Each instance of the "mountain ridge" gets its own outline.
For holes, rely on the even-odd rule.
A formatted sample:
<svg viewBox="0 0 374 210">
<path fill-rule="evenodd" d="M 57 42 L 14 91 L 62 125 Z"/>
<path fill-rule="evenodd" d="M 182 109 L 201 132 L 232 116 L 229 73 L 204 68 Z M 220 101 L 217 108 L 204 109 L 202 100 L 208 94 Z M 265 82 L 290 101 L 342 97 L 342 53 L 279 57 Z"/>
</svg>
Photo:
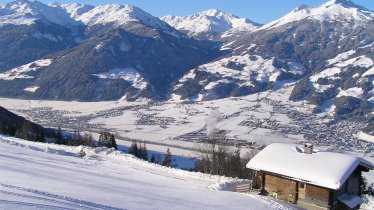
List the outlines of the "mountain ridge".
<svg viewBox="0 0 374 210">
<path fill-rule="evenodd" d="M 235 28 L 242 28 L 247 31 L 251 31 L 256 29 L 260 24 L 254 22 L 246 18 L 240 18 L 232 14 L 223 12 L 219 10 L 215 9 L 210 9 L 198 13 L 186 16 L 175 16 L 169 15 L 160 18 L 175 28 L 184 32 L 190 36 L 197 38 L 204 36 L 208 36 L 213 38 L 214 36 L 218 36 L 223 33 Z"/>
</svg>

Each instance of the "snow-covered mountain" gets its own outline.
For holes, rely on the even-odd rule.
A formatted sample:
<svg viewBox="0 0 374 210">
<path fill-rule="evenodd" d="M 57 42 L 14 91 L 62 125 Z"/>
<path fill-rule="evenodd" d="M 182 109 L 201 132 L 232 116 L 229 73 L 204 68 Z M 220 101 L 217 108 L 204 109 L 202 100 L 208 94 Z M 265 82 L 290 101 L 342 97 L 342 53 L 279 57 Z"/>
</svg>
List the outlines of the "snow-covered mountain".
<svg viewBox="0 0 374 210">
<path fill-rule="evenodd" d="M 345 23 L 354 22 L 359 25 L 360 23 L 374 20 L 374 13 L 361 6 L 355 4 L 350 0 L 330 0 L 324 4 L 319 7 L 311 8 L 305 5 L 298 7 L 288 14 L 281 18 L 264 25 L 258 30 L 261 30 L 278 27 L 289 23 L 304 20 L 313 20 L 321 22 L 330 22 L 335 21 Z"/>
<path fill-rule="evenodd" d="M 0 59 L 0 85 L 6 88 L 0 89 L 0 96 L 14 97 L 92 101 L 125 99 L 134 100 L 141 98 L 178 98 L 182 100 L 211 100 L 233 96 L 241 96 L 279 88 L 282 83 L 293 82 L 297 83 L 290 96 L 295 101 L 305 100 L 315 105 L 317 111 L 329 111 L 342 116 L 368 116 L 373 106 L 373 69 L 374 13 L 348 0 L 332 0 L 314 8 L 300 6 L 279 19 L 261 27 L 247 19 L 213 9 L 185 17 L 167 16 L 160 19 L 136 7 L 129 5 L 111 5 L 93 6 L 81 4 L 65 4 L 53 3 L 48 5 L 35 1 L 20 0 L 1 6 L 0 15 L 2 22 L 0 33 L 0 49 L 4 52 Z M 38 61 L 50 60 L 47 66 L 37 67 Z M 23 71 L 23 69 L 36 69 L 31 71 Z M 9 49 L 9 43 L 14 44 Z"/>
<path fill-rule="evenodd" d="M 278 88 L 280 83 L 291 82 L 298 82 L 289 98 L 293 100 L 305 100 L 317 106 L 315 112 L 329 112 L 341 117 L 358 116 L 365 116 L 370 118 L 370 113 L 373 108 L 373 79 L 372 72 L 374 57 L 373 48 L 374 36 L 372 32 L 374 28 L 373 12 L 354 4 L 350 1 L 333 0 L 315 8 L 299 7 L 283 17 L 268 24 L 246 35 L 241 36 L 223 45 L 220 49 L 230 49 L 233 53 L 213 62 L 194 68 L 176 83 L 173 92 L 173 98 L 177 97 L 183 100 L 210 100 L 234 96 L 240 96 Z"/>
<path fill-rule="evenodd" d="M 66 11 L 58 7 L 52 7 L 44 4 L 38 1 L 19 0 L 5 4 L 0 6 L 0 26 L 9 25 L 32 25 L 38 20 L 46 21 L 63 26 L 71 27 L 78 24 Z"/>
<path fill-rule="evenodd" d="M 184 32 L 192 37 L 204 39 L 208 38 L 211 39 L 222 34 L 231 30 L 240 31 L 245 31 L 249 32 L 254 30 L 258 28 L 259 24 L 253 22 L 246 18 L 240 18 L 234 15 L 220 11 L 216 9 L 211 9 L 199 13 L 187 16 L 174 16 L 170 15 L 160 18 L 170 25 L 179 30 Z"/>
<path fill-rule="evenodd" d="M 66 4 L 62 4 L 55 2 L 52 3 L 48 5 L 54 7 L 60 7 L 66 11 L 68 13 L 69 13 L 71 18 L 78 19 L 82 14 L 86 13 L 95 8 L 94 6 L 90 5 L 83 4 L 77 3 Z"/>
<path fill-rule="evenodd" d="M 0 17 L 9 22 L 0 26 L 0 49 L 5 51 L 0 58 L 0 72 L 4 72 L 0 80 L 1 85 L 6 88 L 0 91 L 3 96 L 13 96 L 77 100 L 110 100 L 124 98 L 134 100 L 140 97 L 153 98 L 163 98 L 171 83 L 181 76 L 188 70 L 217 56 L 216 49 L 211 49 L 211 45 L 191 39 L 163 21 L 136 7 L 129 5 L 106 5 L 94 7 L 89 5 L 77 4 L 65 4 L 53 3 L 48 5 L 35 1 L 22 0 L 13 2 L 2 6 Z M 34 69 L 39 60 L 54 60 L 36 71 L 21 71 L 26 68 Z M 8 49 L 11 42 L 13 47 Z"/>
<path fill-rule="evenodd" d="M 175 29 L 171 27 L 163 21 L 156 17 L 155 17 L 139 8 L 131 5 L 125 5 L 113 4 L 98 6 L 95 7 L 90 5 L 78 4 L 75 3 L 71 4 L 62 4 L 54 3 L 53 6 L 59 7 L 63 9 L 70 14 L 71 17 L 87 26 L 102 25 L 112 25 L 115 27 L 120 27 L 132 22 L 139 22 L 144 25 L 149 27 L 158 29 L 176 36 L 182 36 L 182 33 L 176 33 Z"/>
</svg>

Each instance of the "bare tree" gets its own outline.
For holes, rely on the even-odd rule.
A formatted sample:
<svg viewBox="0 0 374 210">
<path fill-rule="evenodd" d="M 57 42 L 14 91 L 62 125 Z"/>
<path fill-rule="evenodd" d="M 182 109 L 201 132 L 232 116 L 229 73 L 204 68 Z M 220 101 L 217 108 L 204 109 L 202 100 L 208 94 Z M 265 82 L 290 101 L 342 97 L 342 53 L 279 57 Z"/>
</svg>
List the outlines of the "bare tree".
<svg viewBox="0 0 374 210">
<path fill-rule="evenodd" d="M 227 157 L 229 152 L 229 148 L 226 143 L 226 136 L 221 134 L 214 133 L 209 136 L 208 140 L 205 145 L 200 146 L 200 159 L 197 164 L 197 170 L 201 171 L 205 173 L 221 175 L 223 175 L 225 170 L 225 161 Z"/>
<path fill-rule="evenodd" d="M 244 159 L 241 155 L 241 151 L 240 147 L 234 148 L 230 148 L 228 138 L 223 134 L 215 133 L 214 135 L 210 135 L 208 140 L 206 144 L 200 146 L 200 157 L 196 165 L 196 170 L 201 172 L 206 173 L 217 175 L 221 175 L 233 177 L 247 178 L 251 178 L 252 172 L 244 166 L 248 163 L 248 162 L 256 153 L 254 150 L 244 156 Z"/>
</svg>

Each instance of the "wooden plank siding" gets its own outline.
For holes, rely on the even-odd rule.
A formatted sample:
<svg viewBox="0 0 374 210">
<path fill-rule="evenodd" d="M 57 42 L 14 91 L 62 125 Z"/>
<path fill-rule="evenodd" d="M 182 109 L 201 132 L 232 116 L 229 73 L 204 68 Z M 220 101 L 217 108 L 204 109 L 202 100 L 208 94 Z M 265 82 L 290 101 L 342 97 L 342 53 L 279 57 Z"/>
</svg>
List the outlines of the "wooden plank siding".
<svg viewBox="0 0 374 210">
<path fill-rule="evenodd" d="M 297 200 L 297 181 L 287 179 L 273 175 L 267 174 L 265 176 L 265 189 L 270 196 L 275 196 L 279 199 L 285 200 L 291 203 L 292 203 L 296 204 Z"/>
<path fill-rule="evenodd" d="M 314 206 L 316 207 L 312 209 L 329 209 L 330 205 L 330 191 L 332 190 L 325 188 L 308 184 L 305 184 L 305 199 L 299 198 L 298 201 L 298 205 L 306 207 L 305 204 L 308 204 L 308 209 L 309 209 L 313 208 L 310 206 Z"/>
<path fill-rule="evenodd" d="M 269 195 L 277 198 L 297 205 L 303 208 L 313 210 L 317 210 L 330 209 L 335 210 L 339 209 L 344 209 L 347 207 L 336 199 L 344 194 L 353 195 L 360 195 L 360 181 L 361 173 L 362 169 L 357 168 L 350 176 L 340 189 L 335 190 L 298 181 L 292 179 L 281 175 L 267 172 L 260 172 L 255 175 L 258 180 L 258 186 L 264 186 L 265 193 Z"/>
</svg>

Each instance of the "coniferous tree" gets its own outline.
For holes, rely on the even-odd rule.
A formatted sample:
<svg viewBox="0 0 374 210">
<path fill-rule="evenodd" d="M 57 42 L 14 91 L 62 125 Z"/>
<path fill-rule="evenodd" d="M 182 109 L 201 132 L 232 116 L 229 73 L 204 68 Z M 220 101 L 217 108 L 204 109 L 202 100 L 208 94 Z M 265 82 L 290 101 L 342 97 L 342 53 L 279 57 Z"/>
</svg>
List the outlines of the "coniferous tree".
<svg viewBox="0 0 374 210">
<path fill-rule="evenodd" d="M 129 154 L 131 154 L 137 157 L 139 156 L 139 151 L 138 146 L 136 142 L 133 142 L 131 145 L 130 149 L 129 147 Z"/>
<path fill-rule="evenodd" d="M 143 146 L 140 147 L 140 151 L 139 158 L 144 159 L 142 160 L 147 160 L 148 162 L 148 153 L 147 148 L 145 143 L 144 142 Z"/>
<path fill-rule="evenodd" d="M 80 131 L 78 128 L 77 131 L 76 136 L 77 134 L 76 139 L 76 146 L 81 145 L 83 145 L 83 139 L 80 133 Z"/>
<path fill-rule="evenodd" d="M 89 133 L 88 136 L 88 144 L 93 147 L 96 147 L 94 138 L 93 137 L 91 133 Z"/>
<path fill-rule="evenodd" d="M 118 147 L 114 136 L 114 134 L 111 134 L 110 137 L 111 147 L 115 148 L 117 151 Z"/>
<path fill-rule="evenodd" d="M 143 155 L 143 147 L 141 143 L 139 143 L 138 154 L 139 155 L 135 156 L 142 159 Z"/>
<path fill-rule="evenodd" d="M 151 157 L 150 163 L 151 162 L 152 163 L 156 163 L 157 165 L 156 156 L 154 153 Z"/>
<path fill-rule="evenodd" d="M 105 132 L 101 131 L 99 137 L 98 143 L 98 147 L 102 147 L 103 145 L 104 137 L 104 133 Z"/>
<path fill-rule="evenodd" d="M 169 167 L 171 166 L 172 156 L 169 148 L 167 148 L 167 152 L 162 163 L 163 166 Z"/>
<path fill-rule="evenodd" d="M 61 128 L 59 125 L 55 134 L 55 143 L 58 144 L 65 144 L 65 143 L 62 133 Z"/>
</svg>

